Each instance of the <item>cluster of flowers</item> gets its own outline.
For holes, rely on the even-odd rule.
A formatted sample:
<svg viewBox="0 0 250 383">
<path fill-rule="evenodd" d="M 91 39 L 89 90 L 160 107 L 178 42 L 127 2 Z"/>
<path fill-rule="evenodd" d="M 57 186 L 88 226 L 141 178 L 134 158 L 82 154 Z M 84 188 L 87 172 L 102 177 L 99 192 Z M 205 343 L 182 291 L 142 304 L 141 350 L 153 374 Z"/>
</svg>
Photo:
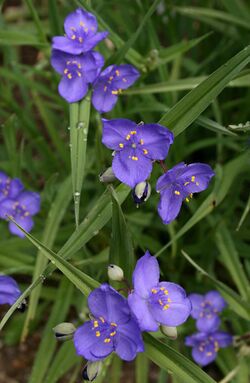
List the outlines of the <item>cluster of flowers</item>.
<svg viewBox="0 0 250 383">
<path fill-rule="evenodd" d="M 196 326 L 199 332 L 187 337 L 184 343 L 188 346 L 193 347 L 192 352 L 192 356 L 195 361 L 202 366 L 205 366 L 215 360 L 219 349 L 229 346 L 232 342 L 232 336 L 224 331 L 218 331 L 221 322 L 218 314 L 226 307 L 226 303 L 218 291 L 211 291 L 204 295 L 197 294 L 190 294 L 189 296 L 192 306 L 191 316 L 196 320 Z"/>
<path fill-rule="evenodd" d="M 24 186 L 20 180 L 16 178 L 12 179 L 2 172 L 0 172 L 0 218 L 6 220 L 7 216 L 13 217 L 16 222 L 21 226 L 28 232 L 30 232 L 34 224 L 32 217 L 39 212 L 40 208 L 40 195 L 37 193 L 24 190 Z M 20 237 L 23 238 L 24 234 L 17 227 L 13 222 L 9 222 L 9 229 L 11 233 Z"/>
<path fill-rule="evenodd" d="M 110 111 L 116 103 L 119 95 L 122 91 L 132 85 L 139 77 L 139 73 L 133 66 L 125 64 L 121 65 L 111 65 L 101 72 L 104 62 L 103 56 L 99 52 L 92 50 L 99 42 L 107 37 L 108 32 L 97 32 L 98 26 L 97 21 L 94 15 L 79 8 L 67 16 L 64 23 L 65 36 L 57 36 L 53 38 L 51 63 L 53 67 L 62 77 L 59 86 L 59 93 L 67 102 L 71 103 L 79 101 L 87 94 L 90 85 L 93 89 L 92 103 L 96 110 L 101 113 Z"/>
<path fill-rule="evenodd" d="M 127 64 L 117 66 L 113 65 L 109 66 L 101 73 L 101 69 L 104 64 L 104 60 L 100 53 L 92 50 L 96 45 L 107 36 L 108 32 L 97 33 L 97 22 L 95 16 L 81 9 L 77 9 L 66 17 L 64 24 L 65 36 L 57 36 L 53 38 L 51 63 L 55 70 L 62 75 L 59 87 L 59 94 L 70 103 L 79 101 L 87 94 L 89 84 L 93 89 L 92 102 L 96 110 L 101 113 L 110 111 L 116 103 L 119 95 L 123 89 L 126 89 L 134 83 L 139 76 L 139 72 L 131 65 Z M 174 139 L 173 133 L 165 127 L 158 124 L 152 124 L 136 123 L 127 119 L 103 120 L 103 134 L 102 143 L 114 151 L 112 167 L 115 177 L 135 190 L 133 194 L 136 203 L 139 204 L 148 198 L 151 188 L 147 181 L 152 171 L 153 161 L 163 161 L 167 157 L 170 146 Z M 214 173 L 209 165 L 198 163 L 188 165 L 180 163 L 160 177 L 155 188 L 161 195 L 158 211 L 160 216 L 165 224 L 172 222 L 177 216 L 184 200 L 188 201 L 193 194 L 206 189 Z"/>
</svg>

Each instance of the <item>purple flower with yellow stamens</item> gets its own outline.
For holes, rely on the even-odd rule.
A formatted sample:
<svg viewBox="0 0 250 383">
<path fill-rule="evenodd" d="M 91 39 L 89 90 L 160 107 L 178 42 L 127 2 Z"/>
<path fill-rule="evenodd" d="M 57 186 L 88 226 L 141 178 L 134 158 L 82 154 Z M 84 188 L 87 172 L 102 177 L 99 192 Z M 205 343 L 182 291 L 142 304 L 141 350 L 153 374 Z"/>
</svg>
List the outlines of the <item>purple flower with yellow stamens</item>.
<svg viewBox="0 0 250 383">
<path fill-rule="evenodd" d="M 15 198 L 23 189 L 23 185 L 22 183 L 18 178 L 12 179 L 5 174 L 5 173 L 0 171 L 0 202 L 7 198 Z"/>
<path fill-rule="evenodd" d="M 96 110 L 101 113 L 107 112 L 112 110 L 118 99 L 118 95 L 125 89 L 129 88 L 138 78 L 140 75 L 138 71 L 131 65 L 127 64 L 116 66 L 118 65 L 112 65 L 106 68 L 100 75 L 97 79 L 94 85 L 94 89 L 93 93 L 92 102 Z"/>
<path fill-rule="evenodd" d="M 7 216 L 11 216 L 22 228 L 28 232 L 30 232 L 33 227 L 34 223 L 32 217 L 39 212 L 40 208 L 40 194 L 33 192 L 25 191 L 20 194 L 14 199 L 6 199 L 0 203 L 0 218 L 7 219 Z M 9 222 L 9 229 L 11 233 L 18 236 L 22 238 L 26 236 L 24 234 L 13 222 Z"/>
<path fill-rule="evenodd" d="M 76 55 L 87 52 L 93 49 L 99 42 L 107 37 L 108 32 L 101 32 L 97 33 L 98 24 L 96 18 L 93 14 L 87 12 L 80 8 L 78 8 L 67 16 L 64 23 L 64 27 L 66 35 L 64 36 L 57 36 L 53 38 L 52 43 L 52 48 L 58 50 L 71 54 Z"/>
<path fill-rule="evenodd" d="M 136 124 L 135 122 L 125 119 L 119 119 L 109 120 L 103 119 L 103 133 L 102 142 L 109 148 L 115 151 L 112 167 L 115 176 L 122 182 L 133 188 L 139 183 L 145 181 L 149 176 L 152 170 L 152 161 L 157 160 L 163 160 L 167 156 L 170 146 L 173 142 L 173 133 L 166 128 L 158 124 Z"/>
<path fill-rule="evenodd" d="M 6 304 L 10 305 L 14 304 L 21 294 L 21 292 L 19 288 L 17 283 L 12 277 L 4 275 L 0 275 L 0 304 Z"/>
<path fill-rule="evenodd" d="M 107 284 L 103 284 L 98 288 L 91 292 L 88 298 L 88 305 L 93 318 L 92 320 L 85 323 L 77 329 L 74 335 L 74 342 L 77 354 L 82 356 L 89 361 L 97 361 L 103 359 L 113 352 L 117 353 L 120 358 L 126 361 L 132 361 L 138 352 L 144 352 L 144 347 L 140 330 L 136 320 L 132 315 L 126 299 L 115 290 Z"/>
<path fill-rule="evenodd" d="M 193 318 L 197 320 L 196 323 L 197 329 L 202 332 L 208 332 L 217 330 L 220 324 L 220 319 L 218 315 L 226 306 L 226 302 L 220 294 L 219 292 L 215 291 L 211 291 L 204 295 L 196 294 L 190 294 L 189 298 L 192 304 L 192 308 L 191 315 Z"/>
<path fill-rule="evenodd" d="M 215 360 L 217 356 L 219 349 L 227 347 L 232 344 L 232 336 L 226 332 L 220 331 L 216 331 L 214 332 L 206 333 L 202 332 L 200 333 L 196 333 L 190 336 L 186 337 L 185 342 L 186 346 L 193 347 L 192 352 L 192 356 L 196 363 L 202 366 L 206 366 Z"/>
<path fill-rule="evenodd" d="M 158 207 L 158 212 L 165 224 L 168 224 L 176 218 L 180 211 L 183 200 L 189 201 L 189 197 L 192 197 L 193 193 L 201 192 L 207 188 L 211 179 L 215 174 L 209 165 L 201 163 L 195 163 L 187 165 L 183 162 L 182 162 L 168 171 L 157 180 L 156 190 L 162 195 Z"/>
<path fill-rule="evenodd" d="M 67 102 L 71 103 L 79 101 L 87 94 L 88 90 L 88 84 L 93 83 L 96 78 L 99 74 L 102 67 L 104 63 L 103 57 L 97 52 L 88 52 L 84 54 L 76 55 L 72 55 L 62 52 L 58 50 L 52 50 L 51 64 L 58 73 L 62 75 L 62 77 L 58 87 L 59 93 Z"/>
<path fill-rule="evenodd" d="M 157 331 L 160 324 L 173 327 L 178 326 L 185 322 L 190 314 L 191 308 L 191 304 L 183 288 L 177 284 L 170 282 L 159 282 L 160 271 L 157 259 L 147 251 L 143 257 L 138 260 L 133 275 L 133 284 L 134 290 L 128 297 L 129 306 L 136 317 L 142 331 Z"/>
</svg>

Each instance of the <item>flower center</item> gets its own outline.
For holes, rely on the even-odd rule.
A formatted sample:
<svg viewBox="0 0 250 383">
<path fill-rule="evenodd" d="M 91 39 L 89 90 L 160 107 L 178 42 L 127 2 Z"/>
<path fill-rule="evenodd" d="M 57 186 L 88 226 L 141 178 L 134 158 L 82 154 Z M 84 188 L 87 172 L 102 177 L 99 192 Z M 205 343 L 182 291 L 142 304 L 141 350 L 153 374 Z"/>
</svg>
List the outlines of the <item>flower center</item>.
<svg viewBox="0 0 250 383">
<path fill-rule="evenodd" d="M 24 205 L 20 205 L 20 203 L 19 202 L 15 202 L 12 207 L 15 213 L 15 215 L 17 215 L 21 218 L 23 218 L 28 216 L 31 214 L 26 210 L 26 206 Z"/>
<path fill-rule="evenodd" d="M 66 63 L 66 68 L 65 66 L 64 73 L 65 77 L 66 77 L 70 80 L 71 80 L 77 77 L 81 77 L 82 75 L 82 70 L 81 72 L 82 66 L 77 60 L 68 60 Z"/>
<path fill-rule="evenodd" d="M 0 182 L 0 189 L 1 193 L 5 196 L 8 196 L 10 190 L 10 186 L 11 180 L 9 177 L 4 183 Z"/>
<path fill-rule="evenodd" d="M 215 312 L 216 314 L 217 312 L 217 310 L 213 308 L 213 307 L 210 301 L 206 301 L 201 303 L 202 310 L 199 315 L 201 319 L 202 317 L 211 318 Z"/>
<path fill-rule="evenodd" d="M 170 305 L 172 301 L 170 297 L 169 298 L 169 294 L 168 290 L 164 287 L 156 287 L 151 289 L 151 295 L 149 299 L 151 304 L 159 306 L 164 311 L 170 308 Z"/>
<path fill-rule="evenodd" d="M 95 336 L 101 340 L 105 343 L 110 343 L 115 336 L 117 332 L 116 330 L 117 328 L 117 324 L 114 322 L 109 323 L 105 321 L 106 320 L 102 317 L 100 317 L 97 319 L 92 320 L 92 326 L 93 324 L 92 330 L 95 331 Z"/>
</svg>

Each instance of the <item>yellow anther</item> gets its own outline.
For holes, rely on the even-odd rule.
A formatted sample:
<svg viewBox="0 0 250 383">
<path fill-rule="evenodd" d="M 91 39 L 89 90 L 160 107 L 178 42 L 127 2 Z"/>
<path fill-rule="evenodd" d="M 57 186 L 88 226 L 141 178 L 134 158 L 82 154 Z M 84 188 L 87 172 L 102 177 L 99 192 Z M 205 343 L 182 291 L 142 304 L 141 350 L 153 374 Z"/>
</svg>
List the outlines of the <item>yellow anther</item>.
<svg viewBox="0 0 250 383">
<path fill-rule="evenodd" d="M 110 343 L 111 341 L 111 339 L 109 338 L 105 338 L 104 343 Z"/>
<path fill-rule="evenodd" d="M 191 182 L 188 181 L 184 183 L 184 186 L 186 186 Z"/>
<path fill-rule="evenodd" d="M 162 291 L 165 291 L 165 288 L 164 287 L 160 287 L 161 292 Z"/>
<path fill-rule="evenodd" d="M 124 82 L 127 82 L 127 79 L 126 78 L 122 78 L 123 83 Z"/>
<path fill-rule="evenodd" d="M 180 195 L 180 191 L 175 190 L 174 192 L 176 195 Z"/>
<path fill-rule="evenodd" d="M 104 322 L 105 324 L 105 321 L 103 317 L 99 317 L 99 318 L 103 324 Z"/>
<path fill-rule="evenodd" d="M 133 130 L 135 131 L 130 131 L 130 134 L 133 135 L 137 134 L 137 131 Z"/>
<path fill-rule="evenodd" d="M 131 136 L 130 135 L 129 133 L 126 137 L 126 140 L 129 140 Z"/>
<path fill-rule="evenodd" d="M 154 295 L 155 294 L 157 293 L 157 289 L 153 289 L 155 288 L 151 289 L 151 291 Z"/>
<path fill-rule="evenodd" d="M 147 149 L 143 149 L 143 152 L 145 155 L 148 154 L 148 150 Z"/>
<path fill-rule="evenodd" d="M 117 90 L 112 90 L 112 94 L 114 95 L 118 95 L 119 93 L 119 91 Z"/>
<path fill-rule="evenodd" d="M 110 335 L 111 337 L 115 335 L 116 335 L 116 331 L 114 331 L 110 333 Z"/>
<path fill-rule="evenodd" d="M 72 61 L 73 64 L 77 64 L 77 61 L 75 60 Z"/>
<path fill-rule="evenodd" d="M 219 344 L 216 340 L 214 343 L 214 349 L 217 353 L 219 349 Z"/>
<path fill-rule="evenodd" d="M 115 72 L 117 76 L 120 76 L 120 72 L 121 71 L 117 70 Z"/>
<path fill-rule="evenodd" d="M 124 144 L 123 143 L 119 143 L 119 147 L 122 148 L 124 147 Z"/>
<path fill-rule="evenodd" d="M 190 193 L 189 197 L 192 198 L 193 197 L 193 193 Z"/>
<path fill-rule="evenodd" d="M 189 200 L 189 199 L 186 197 L 185 199 L 188 204 Z"/>
<path fill-rule="evenodd" d="M 72 40 L 75 40 L 76 39 L 76 35 L 74 33 L 71 37 Z"/>
<path fill-rule="evenodd" d="M 164 289 L 164 294 L 166 295 L 170 294 L 169 293 L 167 289 Z"/>
<path fill-rule="evenodd" d="M 137 161 L 138 161 L 138 157 L 136 156 L 132 156 L 132 160 Z"/>
<path fill-rule="evenodd" d="M 72 75 L 70 73 L 66 76 L 70 79 L 72 79 Z"/>
<path fill-rule="evenodd" d="M 81 69 L 82 68 L 81 64 L 77 64 L 78 68 Z"/>
<path fill-rule="evenodd" d="M 171 303 L 172 302 L 170 298 L 169 299 L 168 297 L 167 302 Z"/>
<path fill-rule="evenodd" d="M 142 140 L 141 138 L 139 142 L 142 146 L 144 143 L 143 138 Z"/>
<path fill-rule="evenodd" d="M 81 21 L 79 24 L 82 28 L 83 27 L 85 26 L 84 22 Z"/>
<path fill-rule="evenodd" d="M 96 328 L 98 327 L 98 321 L 95 320 L 93 324 L 95 329 Z"/>
<path fill-rule="evenodd" d="M 95 335 L 97 336 L 95 337 L 100 337 L 101 333 L 100 335 L 100 331 L 96 331 Z"/>
<path fill-rule="evenodd" d="M 86 28 L 83 30 L 87 33 L 88 32 L 88 28 Z"/>
<path fill-rule="evenodd" d="M 163 310 L 165 310 L 169 309 L 170 305 L 169 307 L 169 304 L 165 304 L 163 308 Z"/>
<path fill-rule="evenodd" d="M 81 37 L 78 38 L 78 39 L 81 44 L 83 42 L 83 38 Z"/>
<path fill-rule="evenodd" d="M 24 214 L 25 218 L 26 217 L 30 215 L 30 213 L 26 211 Z"/>
<path fill-rule="evenodd" d="M 78 77 L 81 77 L 82 75 L 78 70 L 77 73 Z"/>
<path fill-rule="evenodd" d="M 71 61 L 69 59 L 66 63 L 67 65 L 71 64 Z"/>
<path fill-rule="evenodd" d="M 109 323 L 112 325 L 110 326 L 114 326 L 117 327 L 117 324 L 114 322 Z"/>
<path fill-rule="evenodd" d="M 195 180 L 195 176 L 192 176 L 191 178 L 191 182 L 194 182 Z"/>
<path fill-rule="evenodd" d="M 68 73 L 68 69 L 65 69 L 64 72 L 64 74 L 67 74 Z"/>
<path fill-rule="evenodd" d="M 161 306 L 163 306 L 163 303 L 161 299 L 158 300 L 158 301 Z"/>
<path fill-rule="evenodd" d="M 206 352 L 206 356 L 212 356 L 212 352 Z"/>
</svg>

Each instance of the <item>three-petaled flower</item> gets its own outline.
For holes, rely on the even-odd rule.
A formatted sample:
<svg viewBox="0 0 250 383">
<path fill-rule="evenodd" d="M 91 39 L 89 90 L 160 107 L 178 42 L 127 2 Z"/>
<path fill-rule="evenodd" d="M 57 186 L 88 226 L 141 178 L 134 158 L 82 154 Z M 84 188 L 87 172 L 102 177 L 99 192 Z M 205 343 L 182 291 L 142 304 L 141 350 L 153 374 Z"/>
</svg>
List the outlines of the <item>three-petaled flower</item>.
<svg viewBox="0 0 250 383">
<path fill-rule="evenodd" d="M 180 211 L 183 200 L 187 200 L 195 193 L 200 192 L 206 189 L 211 179 L 215 174 L 209 165 L 201 163 L 195 163 L 187 165 L 183 162 L 170 169 L 157 180 L 156 190 L 160 193 L 161 197 L 158 207 L 158 212 L 165 224 L 168 224 L 176 218 Z"/>
<path fill-rule="evenodd" d="M 124 64 L 119 66 L 115 65 L 108 66 L 99 76 L 96 81 L 94 85 L 94 89 L 93 93 L 92 102 L 96 110 L 101 113 L 107 112 L 112 110 L 118 99 L 118 95 L 125 89 L 129 88 L 138 78 L 140 75 L 138 71 L 132 65 Z"/>
<path fill-rule="evenodd" d="M 12 277 L 4 275 L 0 275 L 0 304 L 7 304 L 11 305 L 14 304 L 21 294 L 21 292 L 19 288 L 17 283 Z"/>
<path fill-rule="evenodd" d="M 28 232 L 31 231 L 34 224 L 32 216 L 38 213 L 40 209 L 40 196 L 38 193 L 26 191 L 22 191 L 15 199 L 7 199 L 3 200 L 0 204 L 0 218 L 7 219 L 7 216 L 11 216 L 18 224 Z M 13 222 L 9 222 L 9 229 L 11 233 L 16 235 L 22 238 L 26 236 L 24 234 Z"/>
<path fill-rule="evenodd" d="M 217 330 L 220 324 L 220 319 L 218 315 L 226 306 L 226 302 L 220 294 L 219 292 L 215 291 L 210 291 L 204 295 L 196 294 L 190 294 L 189 296 L 192 306 L 191 316 L 196 320 L 196 326 L 199 331 L 204 332 L 208 332 Z"/>
<path fill-rule="evenodd" d="M 5 174 L 4 172 L 0 172 L 0 202 L 7 198 L 15 198 L 23 189 L 23 185 L 22 183 L 18 178 L 12 179 Z"/>
<path fill-rule="evenodd" d="M 91 51 L 83 54 L 77 55 L 71 55 L 61 51 L 57 50 L 53 50 L 51 58 L 51 64 L 58 73 L 62 75 L 62 78 L 59 84 L 58 90 L 60 95 L 70 103 L 76 102 L 81 100 L 87 93 L 88 89 L 88 85 L 94 81 L 98 75 L 104 63 L 103 57 L 97 52 Z"/>
<path fill-rule="evenodd" d="M 192 352 L 192 356 L 195 361 L 202 366 L 206 366 L 207 365 L 216 359 L 218 352 L 220 348 L 228 347 L 232 342 L 232 336 L 226 332 L 220 331 L 213 332 L 207 333 L 202 332 L 200 333 L 196 333 L 190 336 L 186 337 L 185 342 L 186 346 L 193 347 Z"/>
<path fill-rule="evenodd" d="M 127 119 L 119 119 L 109 120 L 103 119 L 103 133 L 102 142 L 109 148 L 115 151 L 112 167 L 115 176 L 122 182 L 133 188 L 139 183 L 146 180 L 149 176 L 152 170 L 152 160 L 163 160 L 167 156 L 170 146 L 173 142 L 173 133 L 166 128 L 158 124 L 137 124 L 134 122 Z"/>
<path fill-rule="evenodd" d="M 129 306 L 136 317 L 142 331 L 157 331 L 160 323 L 167 326 L 178 326 L 185 322 L 190 314 L 191 308 L 191 304 L 183 288 L 175 283 L 167 282 L 159 282 L 160 272 L 159 265 L 156 258 L 147 251 L 144 256 L 139 259 L 136 265 L 133 275 L 133 282 L 134 290 L 128 297 Z"/>
<path fill-rule="evenodd" d="M 110 286 L 107 284 L 103 284 L 98 288 L 91 292 L 88 298 L 88 305 L 93 318 L 92 320 L 85 323 L 77 329 L 74 335 L 74 342 L 77 353 L 86 359 L 92 361 L 97 361 L 106 357 L 114 351 L 118 354 L 120 358 L 126 361 L 133 360 L 138 352 L 144 352 L 144 347 L 140 330 L 136 320 L 131 313 L 126 299 Z"/>
<path fill-rule="evenodd" d="M 96 18 L 93 14 L 87 12 L 80 8 L 78 8 L 73 12 L 68 15 L 65 20 L 64 25 L 66 36 L 57 36 L 53 38 L 52 43 L 52 48 L 58 50 L 71 54 L 76 55 L 87 52 L 91 50 L 102 40 L 108 35 L 108 32 L 101 32 L 97 33 L 98 24 Z"/>
</svg>

